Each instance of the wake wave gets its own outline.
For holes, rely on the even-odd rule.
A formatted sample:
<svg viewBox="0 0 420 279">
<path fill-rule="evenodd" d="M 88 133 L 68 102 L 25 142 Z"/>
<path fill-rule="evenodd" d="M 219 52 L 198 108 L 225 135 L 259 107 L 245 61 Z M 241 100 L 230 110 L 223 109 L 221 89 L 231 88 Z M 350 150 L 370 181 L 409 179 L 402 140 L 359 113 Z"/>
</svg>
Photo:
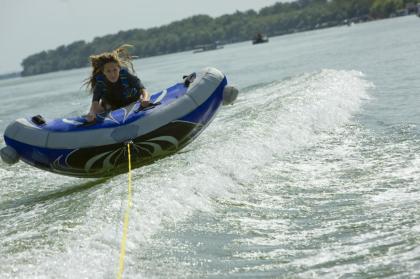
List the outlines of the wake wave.
<svg viewBox="0 0 420 279">
<path fill-rule="evenodd" d="M 263 167 L 275 160 L 281 160 L 281 155 L 299 148 L 304 148 L 317 142 L 339 127 L 349 122 L 360 107 L 363 101 L 369 98 L 368 91 L 373 85 L 365 80 L 362 73 L 354 71 L 323 70 L 316 73 L 308 74 L 282 81 L 276 82 L 243 92 L 235 105 L 223 109 L 215 120 L 203 134 L 183 152 L 163 160 L 143 170 L 142 174 L 149 174 L 139 184 L 143 185 L 144 192 L 139 194 L 139 199 L 145 199 L 138 212 L 143 228 L 149 228 L 151 234 L 161 225 L 159 220 L 175 222 L 187 217 L 195 211 L 213 211 L 212 200 L 217 199 L 224 199 L 242 190 L 241 186 L 251 182 Z M 145 184 L 150 186 L 144 188 Z"/>
<path fill-rule="evenodd" d="M 236 173 L 239 165 L 244 168 L 241 173 L 245 173 L 251 168 L 268 163 L 271 159 L 289 151 L 315 143 L 318 138 L 351 120 L 354 114 L 359 110 L 363 100 L 368 98 L 368 89 L 372 87 L 372 84 L 363 79 L 363 74 L 355 71 L 349 71 L 324 70 L 313 74 L 307 74 L 280 82 L 276 82 L 242 94 L 238 103 L 230 109 L 222 112 L 222 116 L 217 118 L 215 124 L 206 135 L 212 139 L 218 147 L 206 151 L 206 155 L 218 161 L 217 165 L 220 165 L 220 160 L 226 160 L 223 169 L 229 168 Z M 243 162 L 237 165 L 235 161 Z M 215 152 L 219 154 L 212 157 Z M 202 154 L 202 150 L 196 153 Z"/>
</svg>

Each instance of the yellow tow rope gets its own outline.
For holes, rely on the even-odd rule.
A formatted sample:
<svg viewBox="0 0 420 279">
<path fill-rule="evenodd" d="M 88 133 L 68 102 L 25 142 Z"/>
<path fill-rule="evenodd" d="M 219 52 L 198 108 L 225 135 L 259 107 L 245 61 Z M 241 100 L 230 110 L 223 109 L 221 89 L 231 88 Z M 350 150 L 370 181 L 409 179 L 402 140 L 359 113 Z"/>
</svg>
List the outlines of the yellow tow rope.
<svg viewBox="0 0 420 279">
<path fill-rule="evenodd" d="M 128 231 L 129 215 L 130 209 L 132 205 L 131 174 L 131 154 L 130 143 L 127 143 L 128 155 L 128 194 L 127 207 L 125 211 L 124 218 L 123 229 L 123 233 L 121 243 L 119 262 L 119 270 L 117 278 L 121 279 L 124 271 L 124 262 L 126 246 L 127 233 Z"/>
</svg>

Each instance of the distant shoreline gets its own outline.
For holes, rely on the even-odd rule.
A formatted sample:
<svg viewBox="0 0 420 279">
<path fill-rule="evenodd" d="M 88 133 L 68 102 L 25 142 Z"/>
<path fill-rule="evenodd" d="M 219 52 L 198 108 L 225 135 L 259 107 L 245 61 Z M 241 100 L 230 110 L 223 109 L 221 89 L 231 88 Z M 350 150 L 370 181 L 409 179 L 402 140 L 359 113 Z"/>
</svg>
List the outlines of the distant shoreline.
<svg viewBox="0 0 420 279">
<path fill-rule="evenodd" d="M 236 13 L 213 18 L 207 15 L 198 15 L 158 27 L 146 29 L 133 29 L 95 38 L 92 42 L 78 41 L 58 47 L 54 50 L 43 51 L 26 57 L 22 62 L 23 71 L 19 73 L 11 73 L 0 75 L 0 79 L 22 76 L 29 76 L 65 70 L 84 68 L 89 66 L 88 56 L 110 50 L 126 43 L 134 46 L 132 55 L 143 58 L 194 50 L 197 45 L 209 45 L 219 41 L 221 45 L 249 41 L 251 42 L 255 34 L 263 34 L 272 37 L 345 25 L 350 26 L 355 23 L 361 23 L 416 14 L 420 14 L 420 3 L 409 3 L 404 6 L 395 4 L 391 9 L 380 0 L 374 0 L 373 3 L 364 2 L 359 5 L 344 5 L 342 1 L 334 0 L 324 2 L 312 0 L 304 1 L 282 2 L 263 8 L 257 12 L 252 9 L 244 12 L 237 11 Z"/>
<path fill-rule="evenodd" d="M 1 74 L 0 75 L 0 80 L 5 80 L 14 78 L 27 77 L 22 75 L 22 71 L 18 72 L 12 72 Z M 337 25 L 325 27 L 320 27 L 316 29 L 306 30 L 302 30 L 300 31 L 283 34 L 271 36 L 271 37 L 275 37 L 297 33 L 314 31 L 322 29 L 332 28 L 334 27 L 345 26 L 345 24 L 339 24 L 341 25 Z M 31 75 L 27 75 L 30 76 L 39 75 L 57 72 L 69 70 L 74 70 L 88 67 L 90 66 L 86 64 L 86 65 L 80 67 L 67 69 L 56 69 L 58 70 L 48 72 Z M 402 16 L 398 16 L 394 17 L 384 18 L 360 22 L 358 23 L 366 23 L 390 19 L 404 17 Z M 158 56 L 172 54 L 177 53 L 179 52 L 175 52 L 173 53 L 169 53 L 153 55 L 148 56 L 134 59 L 135 60 L 143 58 L 146 58 Z M 230 44 L 245 42 L 248 40 L 243 40 L 245 41 L 241 41 L 230 43 Z M 248 41 L 252 42 L 252 39 Z M 180 52 L 184 52 L 185 50 L 183 51 L 178 51 Z M 409 16 L 411 15 L 406 15 Z"/>
<path fill-rule="evenodd" d="M 21 72 L 12 72 L 10 73 L 0 74 L 0 80 L 9 79 L 15 78 L 22 77 Z"/>
</svg>

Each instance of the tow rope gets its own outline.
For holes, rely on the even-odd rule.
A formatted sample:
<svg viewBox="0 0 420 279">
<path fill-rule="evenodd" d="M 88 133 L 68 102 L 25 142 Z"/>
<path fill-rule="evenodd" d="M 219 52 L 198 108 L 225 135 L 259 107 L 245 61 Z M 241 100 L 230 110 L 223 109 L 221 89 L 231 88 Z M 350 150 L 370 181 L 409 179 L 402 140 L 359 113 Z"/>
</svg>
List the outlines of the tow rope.
<svg viewBox="0 0 420 279">
<path fill-rule="evenodd" d="M 122 278 L 124 270 L 124 263 L 126 246 L 126 242 L 128 230 L 129 218 L 130 209 L 132 205 L 132 191 L 131 180 L 132 182 L 131 175 L 131 150 L 130 146 L 132 142 L 128 142 L 127 144 L 128 156 L 128 188 L 127 205 L 124 216 L 123 229 L 120 251 L 119 264 L 119 270 L 117 278 L 120 279 Z"/>
</svg>

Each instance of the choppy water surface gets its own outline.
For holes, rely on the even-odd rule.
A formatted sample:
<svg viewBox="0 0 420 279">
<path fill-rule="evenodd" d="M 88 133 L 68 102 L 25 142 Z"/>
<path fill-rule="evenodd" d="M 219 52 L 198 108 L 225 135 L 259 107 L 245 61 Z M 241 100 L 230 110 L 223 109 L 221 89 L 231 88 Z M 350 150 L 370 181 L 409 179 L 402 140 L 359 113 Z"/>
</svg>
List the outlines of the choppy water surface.
<svg viewBox="0 0 420 279">
<path fill-rule="evenodd" d="M 340 27 L 271 38 L 270 43 L 254 46 L 249 42 L 226 46 L 220 50 L 197 54 L 182 53 L 139 60 L 134 64 L 150 92 L 157 91 L 179 80 L 182 75 L 207 66 L 214 66 L 225 72 L 229 80 L 242 91 L 235 106 L 224 107 L 213 122 L 201 136 L 180 153 L 133 172 L 134 202 L 130 217 L 125 278 L 420 278 L 420 137 L 419 35 L 420 20 L 413 16 L 344 27 Z M 8 166 L 0 162 L 0 273 L 2 278 L 116 278 L 121 235 L 123 210 L 126 205 L 127 175 L 100 180 L 69 178 L 41 171 L 22 163 Z M 90 98 L 80 86 L 89 69 L 82 69 L 26 78 L 0 81 L 0 128 L 2 132 L 14 118 L 42 113 L 45 117 L 80 114 L 87 110 Z"/>
</svg>

